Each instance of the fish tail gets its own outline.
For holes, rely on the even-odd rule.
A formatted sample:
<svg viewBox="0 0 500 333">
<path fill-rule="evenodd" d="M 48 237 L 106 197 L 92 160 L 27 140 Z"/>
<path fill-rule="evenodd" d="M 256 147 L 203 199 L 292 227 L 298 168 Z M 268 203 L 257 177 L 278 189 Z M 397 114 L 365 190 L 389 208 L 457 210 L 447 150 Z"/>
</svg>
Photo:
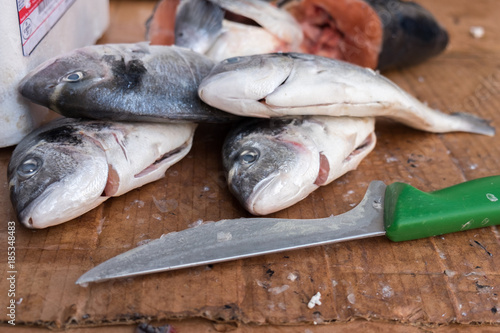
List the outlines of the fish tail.
<svg viewBox="0 0 500 333">
<path fill-rule="evenodd" d="M 490 125 L 490 121 L 468 113 L 457 112 L 449 115 L 457 119 L 457 120 L 461 120 L 460 123 L 464 124 L 463 131 L 485 135 L 490 136 L 495 136 L 495 128 Z"/>
</svg>

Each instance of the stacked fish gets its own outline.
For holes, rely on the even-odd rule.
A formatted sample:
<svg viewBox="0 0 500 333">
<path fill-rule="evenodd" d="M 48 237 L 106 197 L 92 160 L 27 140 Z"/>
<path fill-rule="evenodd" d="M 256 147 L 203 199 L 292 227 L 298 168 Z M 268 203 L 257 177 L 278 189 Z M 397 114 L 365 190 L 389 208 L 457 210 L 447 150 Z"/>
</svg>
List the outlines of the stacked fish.
<svg viewBox="0 0 500 333">
<path fill-rule="evenodd" d="M 8 170 L 11 199 L 20 222 L 31 228 L 43 228 L 70 220 L 92 209 L 110 197 L 119 195 L 162 177 L 168 167 L 177 162 L 189 152 L 197 122 L 235 123 L 223 146 L 224 165 L 230 189 L 250 213 L 263 216 L 299 202 L 317 188 L 356 168 L 375 146 L 374 116 L 388 117 L 420 130 L 440 133 L 458 131 L 494 135 L 494 130 L 486 121 L 469 114 L 446 114 L 430 108 L 405 92 L 373 69 L 405 65 L 421 61 L 440 52 L 446 46 L 447 34 L 424 9 L 414 3 L 394 1 L 288 1 L 283 9 L 259 0 L 183 0 L 176 9 L 167 8 L 173 1 L 160 1 L 149 24 L 150 43 L 97 45 L 86 47 L 47 61 L 23 79 L 19 88 L 22 96 L 66 116 L 28 135 L 15 149 Z M 359 24 L 336 18 L 327 9 L 331 7 L 337 9 L 347 7 L 347 17 L 357 17 L 377 32 L 363 33 L 372 40 L 359 42 Z M 248 36 L 268 36 L 273 42 L 262 42 L 246 48 L 234 44 L 242 30 Z M 227 11 L 248 17 L 259 26 L 227 21 Z M 165 30 L 159 17 L 165 7 L 166 14 L 176 16 L 175 25 Z M 167 36 L 175 36 L 174 41 L 182 46 L 153 44 L 168 43 Z M 320 45 L 313 46 L 315 37 Z"/>
</svg>

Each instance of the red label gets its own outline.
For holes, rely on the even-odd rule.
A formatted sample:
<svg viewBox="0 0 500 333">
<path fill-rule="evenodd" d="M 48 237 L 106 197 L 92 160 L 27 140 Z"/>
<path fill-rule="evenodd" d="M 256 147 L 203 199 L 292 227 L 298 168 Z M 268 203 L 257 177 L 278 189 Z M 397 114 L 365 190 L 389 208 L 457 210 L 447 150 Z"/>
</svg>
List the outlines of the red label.
<svg viewBox="0 0 500 333">
<path fill-rule="evenodd" d="M 28 8 L 25 6 L 19 11 L 19 15 L 20 23 L 22 24 L 32 13 L 38 6 L 43 0 L 25 0 L 26 5 L 28 2 L 30 4 Z"/>
<path fill-rule="evenodd" d="M 76 0 L 17 0 L 19 21 L 22 45 L 24 55 L 28 56 L 66 11 Z"/>
</svg>

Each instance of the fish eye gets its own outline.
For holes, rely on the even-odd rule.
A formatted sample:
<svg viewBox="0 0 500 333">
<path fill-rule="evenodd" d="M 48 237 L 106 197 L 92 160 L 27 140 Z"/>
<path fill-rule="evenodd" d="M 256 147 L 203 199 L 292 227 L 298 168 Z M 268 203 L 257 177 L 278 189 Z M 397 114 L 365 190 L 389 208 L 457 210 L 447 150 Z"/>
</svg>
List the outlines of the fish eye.
<svg viewBox="0 0 500 333">
<path fill-rule="evenodd" d="M 64 77 L 63 76 L 63 81 L 70 82 L 76 82 L 82 79 L 84 75 L 83 74 L 81 71 L 77 71 L 69 74 Z"/>
<path fill-rule="evenodd" d="M 233 57 L 231 58 L 226 59 L 225 58 L 224 63 L 228 64 L 231 64 L 240 62 L 241 58 L 242 57 Z"/>
<path fill-rule="evenodd" d="M 35 158 L 29 158 L 22 162 L 22 164 L 18 167 L 17 172 L 20 176 L 25 177 L 30 177 L 37 173 L 40 169 L 42 165 L 42 160 L 34 157 Z"/>
<path fill-rule="evenodd" d="M 242 164 L 251 164 L 257 161 L 260 155 L 260 152 L 256 149 L 252 149 L 248 150 L 245 150 L 240 154 L 239 159 Z"/>
</svg>

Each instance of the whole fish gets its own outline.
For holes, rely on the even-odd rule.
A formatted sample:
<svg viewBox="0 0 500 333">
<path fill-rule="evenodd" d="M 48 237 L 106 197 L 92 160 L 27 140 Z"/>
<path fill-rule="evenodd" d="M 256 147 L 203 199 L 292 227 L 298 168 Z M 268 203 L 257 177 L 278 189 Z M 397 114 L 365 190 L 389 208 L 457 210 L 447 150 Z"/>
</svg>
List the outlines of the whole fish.
<svg viewBox="0 0 500 333">
<path fill-rule="evenodd" d="M 216 65 L 208 76 L 204 78 L 199 87 L 199 95 L 202 100 L 215 107 L 237 115 L 259 117 L 274 117 L 306 115 L 350 116 L 354 117 L 381 116 L 390 118 L 420 130 L 439 133 L 458 131 L 477 133 L 487 135 L 494 135 L 495 130 L 484 120 L 469 114 L 461 113 L 448 114 L 432 109 L 404 91 L 391 81 L 373 70 L 338 60 L 306 54 L 292 53 L 277 53 L 242 57 L 229 58 Z"/>
<path fill-rule="evenodd" d="M 301 46 L 301 52 L 314 54 L 347 61 L 364 67 L 377 68 L 381 70 L 412 65 L 422 62 L 442 52 L 448 44 L 448 34 L 445 28 L 441 26 L 430 12 L 418 4 L 411 1 L 389 0 L 297 0 L 289 2 L 283 5 L 301 25 L 304 33 L 304 41 Z"/>
<path fill-rule="evenodd" d="M 175 45 L 188 48 L 196 52 L 203 54 L 207 52 L 215 41 L 223 32 L 222 24 L 225 12 L 224 9 L 208 0 L 183 0 L 177 8 L 174 31 L 175 35 Z"/>
<path fill-rule="evenodd" d="M 124 121 L 187 122 L 226 122 L 234 120 L 234 116 L 213 108 L 202 102 L 197 95 L 197 88 L 202 78 L 208 74 L 214 64 L 212 60 L 193 51 L 174 46 L 152 46 L 146 43 L 136 44 L 109 44 L 84 47 L 46 61 L 25 77 L 20 83 L 19 90 L 22 95 L 32 101 L 47 107 L 67 117 Z"/>
<path fill-rule="evenodd" d="M 374 118 L 367 118 L 312 116 L 292 119 L 252 119 L 231 130 L 223 144 L 223 162 L 230 190 L 247 210 L 254 215 L 266 215 L 288 207 L 303 199 L 320 186 L 328 184 L 349 171 L 354 170 L 359 164 L 375 147 Z"/>
<path fill-rule="evenodd" d="M 173 124 L 149 123 L 126 123 L 60 118 L 36 130 L 23 139 L 14 150 L 8 168 L 8 179 L 11 199 L 19 221 L 29 228 L 43 228 L 59 224 L 75 218 L 96 207 L 109 198 L 115 196 L 119 196 L 133 189 L 162 178 L 169 167 L 184 157 L 190 150 L 196 125 L 191 123 Z"/>
</svg>

